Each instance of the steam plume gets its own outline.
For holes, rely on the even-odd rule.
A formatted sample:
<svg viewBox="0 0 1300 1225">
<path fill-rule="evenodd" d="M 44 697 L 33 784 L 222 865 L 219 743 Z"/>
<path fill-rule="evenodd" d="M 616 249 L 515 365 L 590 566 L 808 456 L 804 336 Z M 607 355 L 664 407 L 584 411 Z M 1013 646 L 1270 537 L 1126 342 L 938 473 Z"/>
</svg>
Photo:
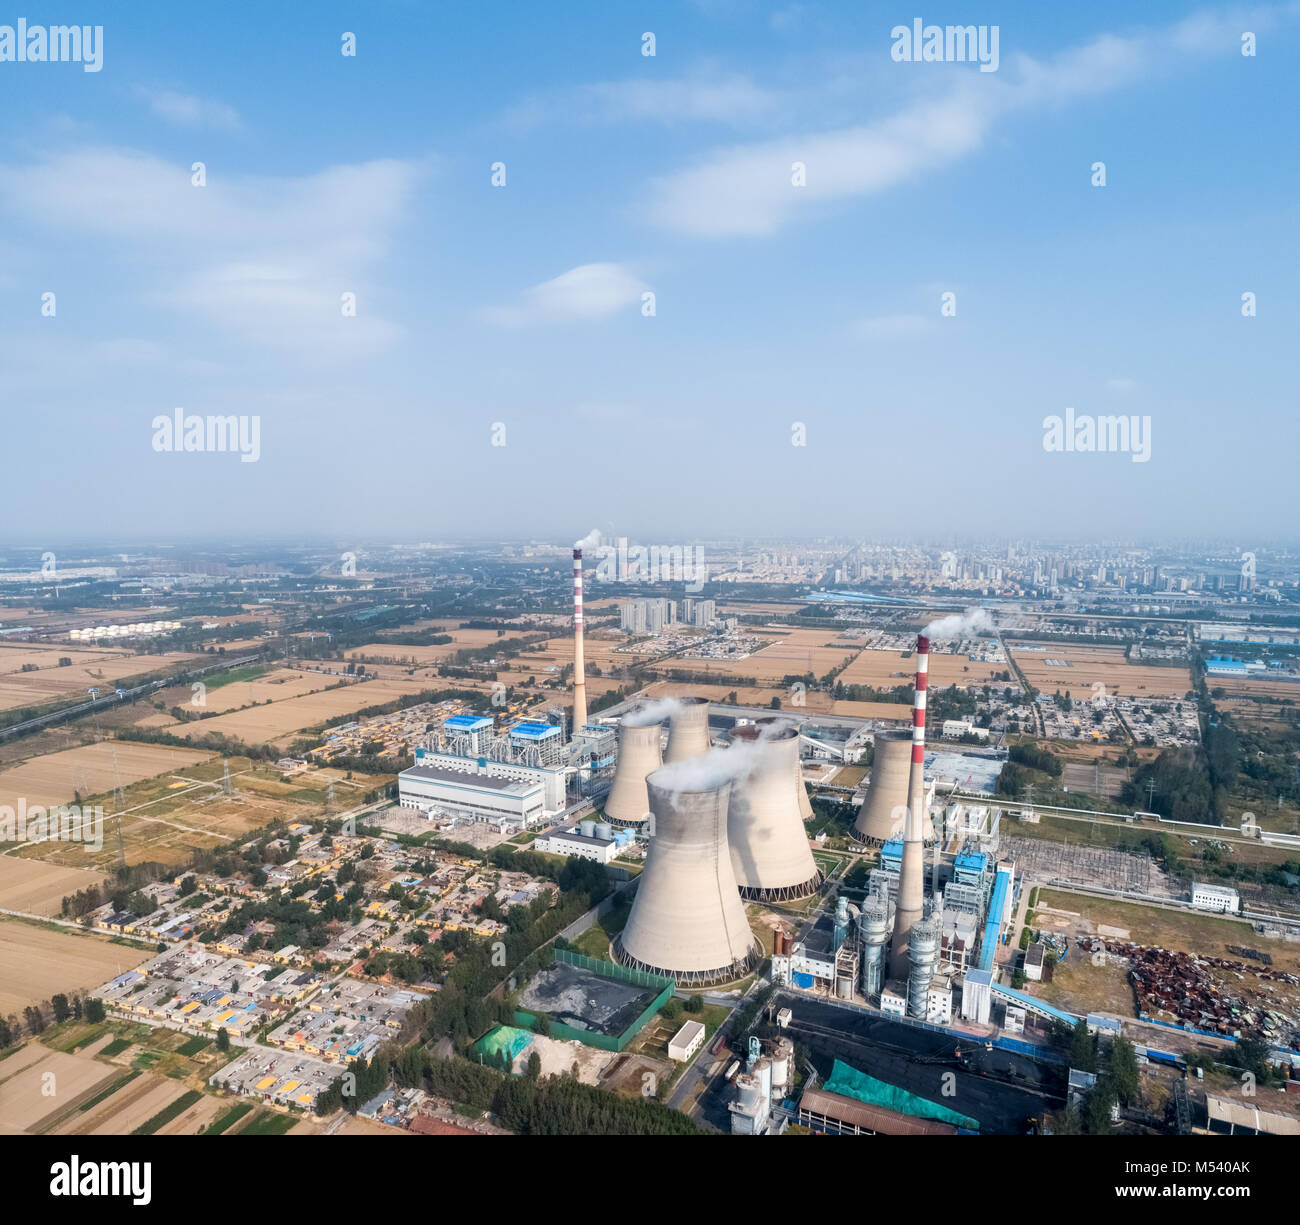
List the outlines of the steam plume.
<svg viewBox="0 0 1300 1225">
<path fill-rule="evenodd" d="M 754 771 L 761 762 L 764 751 L 756 742 L 739 742 L 725 748 L 712 748 L 706 754 L 685 759 L 663 766 L 649 775 L 647 781 L 657 787 L 674 793 L 708 791 L 748 775 Z"/>
<path fill-rule="evenodd" d="M 977 606 L 966 610 L 964 614 L 953 614 L 930 622 L 920 633 L 927 638 L 953 638 L 976 634 L 982 631 L 993 632 L 996 628 L 987 610 Z"/>
<path fill-rule="evenodd" d="M 600 544 L 602 539 L 602 535 L 599 529 L 593 528 L 587 535 L 576 541 L 573 547 L 584 551 L 597 548 Z"/>
<path fill-rule="evenodd" d="M 678 698 L 667 697 L 646 701 L 624 715 L 623 721 L 627 726 L 640 727 L 662 722 L 678 710 L 682 704 Z"/>
</svg>

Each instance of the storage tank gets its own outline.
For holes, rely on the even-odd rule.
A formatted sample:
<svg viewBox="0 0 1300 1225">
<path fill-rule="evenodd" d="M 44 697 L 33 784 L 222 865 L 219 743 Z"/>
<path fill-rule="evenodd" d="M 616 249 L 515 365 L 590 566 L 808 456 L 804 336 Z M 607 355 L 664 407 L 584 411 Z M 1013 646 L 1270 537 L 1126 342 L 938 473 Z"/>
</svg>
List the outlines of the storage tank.
<svg viewBox="0 0 1300 1225">
<path fill-rule="evenodd" d="M 908 1014 L 911 1018 L 924 1020 L 927 1012 L 928 992 L 932 982 L 937 963 L 940 938 L 939 920 L 935 915 L 913 924 L 909 934 L 910 971 L 908 978 Z"/>
<path fill-rule="evenodd" d="M 596 823 L 593 819 L 585 819 L 579 822 L 579 832 L 584 837 L 593 837 L 595 833 Z"/>
<path fill-rule="evenodd" d="M 762 958 L 761 947 L 751 931 L 732 870 L 728 838 L 727 808 L 731 790 L 726 763 L 704 764 L 691 759 L 653 771 L 647 781 L 652 821 L 647 859 L 625 927 L 615 940 L 614 956 L 622 964 L 675 977 L 679 982 L 693 985 L 726 982 L 742 977 Z"/>
<path fill-rule="evenodd" d="M 609 840 L 613 838 L 613 827 L 607 822 L 599 822 L 594 825 L 595 835 L 597 837 Z"/>
<path fill-rule="evenodd" d="M 707 753 L 711 745 L 711 741 L 708 723 L 709 700 L 702 697 L 687 697 L 679 700 L 669 717 L 669 731 L 667 747 L 664 757 L 665 763 L 671 763 Z"/>
<path fill-rule="evenodd" d="M 882 899 L 869 896 L 864 902 L 859 918 L 859 929 L 862 947 L 860 976 L 862 993 L 867 999 L 879 998 L 885 978 L 886 951 L 890 935 L 889 912 L 887 903 Z"/>
<path fill-rule="evenodd" d="M 643 827 L 648 819 L 649 801 L 646 783 L 647 776 L 662 765 L 660 722 L 638 708 L 628 713 L 620 724 L 618 737 L 619 749 L 613 782 L 604 806 L 605 815 L 611 821 L 627 827 Z"/>
<path fill-rule="evenodd" d="M 748 764 L 733 786 L 728 819 L 728 832 L 733 873 L 743 898 L 764 901 L 785 901 L 809 896 L 820 887 L 824 876 L 814 860 L 797 801 L 796 784 L 798 732 L 789 722 L 737 726 L 731 731 L 732 752 L 744 754 Z"/>
<path fill-rule="evenodd" d="M 772 1064 L 769 1058 L 764 1057 L 759 1059 L 753 1066 L 751 1073 L 758 1082 L 760 1099 L 770 1101 L 772 1094 Z"/>
<path fill-rule="evenodd" d="M 737 1092 L 737 1101 L 743 1112 L 749 1116 L 755 1113 L 762 1095 L 761 1087 L 757 1078 L 746 1071 L 737 1075 L 734 1082 Z"/>
<path fill-rule="evenodd" d="M 774 1099 L 782 1099 L 787 1095 L 791 1082 L 791 1071 L 794 1055 L 793 1042 L 785 1037 L 775 1040 L 771 1056 L 772 1074 L 772 1091 Z"/>
</svg>

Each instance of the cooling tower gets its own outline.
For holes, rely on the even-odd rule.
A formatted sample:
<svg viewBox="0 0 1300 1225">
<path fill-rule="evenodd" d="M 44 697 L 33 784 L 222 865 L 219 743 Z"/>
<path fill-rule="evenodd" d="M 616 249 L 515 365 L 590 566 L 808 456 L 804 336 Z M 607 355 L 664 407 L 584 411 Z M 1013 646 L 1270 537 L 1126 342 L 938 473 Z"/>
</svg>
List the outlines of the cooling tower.
<svg viewBox="0 0 1300 1225">
<path fill-rule="evenodd" d="M 744 975 L 760 960 L 763 951 L 750 929 L 731 866 L 726 816 L 732 783 L 714 778 L 697 781 L 714 784 L 700 790 L 673 790 L 676 784 L 692 781 L 678 769 L 667 765 L 647 780 L 654 822 L 648 855 L 626 925 L 613 944 L 614 957 L 623 965 L 673 976 L 680 983 L 696 985 L 731 981 Z"/>
<path fill-rule="evenodd" d="M 708 723 L 708 699 L 700 697 L 690 697 L 679 700 L 669 719 L 669 735 L 664 760 L 666 764 L 705 754 L 712 747 Z"/>
<path fill-rule="evenodd" d="M 574 617 L 574 681 L 573 732 L 574 737 L 587 722 L 587 705 L 585 685 L 584 626 L 582 588 L 582 548 L 574 547 L 573 553 Z"/>
<path fill-rule="evenodd" d="M 917 662 L 914 697 L 912 748 L 907 801 L 908 808 L 905 826 L 890 964 L 890 978 L 905 979 L 910 970 L 909 938 L 912 927 L 922 920 L 924 888 L 923 834 L 925 821 L 924 763 L 926 698 L 928 681 L 929 638 L 918 634 L 916 648 Z"/>
<path fill-rule="evenodd" d="M 877 846 L 903 834 L 903 816 L 907 807 L 912 735 L 905 731 L 876 732 L 874 740 L 874 754 L 870 781 L 864 802 L 852 828 L 853 838 Z"/>
<path fill-rule="evenodd" d="M 809 820 L 815 815 L 809 799 L 806 787 L 803 782 L 800 761 L 797 747 L 798 741 L 796 734 L 796 749 L 793 763 L 801 820 Z M 795 727 L 797 733 L 797 726 L 790 721 L 773 716 L 767 716 L 754 721 L 760 726 L 785 725 Z"/>
<path fill-rule="evenodd" d="M 754 765 L 733 784 L 728 817 L 728 832 L 733 872 L 742 897 L 762 901 L 784 901 L 808 896 L 818 889 L 824 879 L 813 858 L 797 800 L 793 771 L 797 766 L 798 732 L 791 724 L 739 725 L 731 733 L 733 749 L 752 756 Z"/>
<path fill-rule="evenodd" d="M 646 823 L 650 808 L 646 777 L 661 766 L 661 726 L 658 721 L 637 724 L 637 711 L 633 710 L 625 716 L 619 728 L 618 741 L 619 747 L 614 779 L 604 806 L 606 820 L 627 827 L 640 827 Z"/>
</svg>

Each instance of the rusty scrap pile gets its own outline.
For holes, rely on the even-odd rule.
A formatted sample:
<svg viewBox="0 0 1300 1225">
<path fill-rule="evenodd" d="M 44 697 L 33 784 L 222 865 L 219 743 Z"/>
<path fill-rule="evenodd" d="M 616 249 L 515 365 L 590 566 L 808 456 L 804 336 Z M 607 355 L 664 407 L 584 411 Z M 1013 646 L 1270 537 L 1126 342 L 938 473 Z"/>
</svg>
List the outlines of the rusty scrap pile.
<svg viewBox="0 0 1300 1225">
<path fill-rule="evenodd" d="M 1080 942 L 1091 951 L 1103 951 L 1128 960 L 1140 1016 L 1164 1011 L 1184 1023 L 1227 1036 L 1257 1036 L 1274 1042 L 1291 1040 L 1297 1031 L 1297 1015 L 1255 1004 L 1227 990 L 1222 974 L 1214 976 L 1212 969 L 1242 977 L 1247 973 L 1260 980 L 1300 987 L 1300 976 L 1281 970 L 1265 969 L 1218 957 L 1198 957 L 1185 953 L 1094 937 Z"/>
</svg>

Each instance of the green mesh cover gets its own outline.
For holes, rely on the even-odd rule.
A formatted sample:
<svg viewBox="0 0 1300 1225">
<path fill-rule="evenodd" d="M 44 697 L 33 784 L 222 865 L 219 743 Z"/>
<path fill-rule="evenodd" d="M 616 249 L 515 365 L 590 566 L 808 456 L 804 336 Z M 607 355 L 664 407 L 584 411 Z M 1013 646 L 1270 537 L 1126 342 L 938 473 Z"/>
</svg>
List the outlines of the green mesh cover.
<svg viewBox="0 0 1300 1225">
<path fill-rule="evenodd" d="M 472 1056 L 476 1057 L 481 1054 L 486 1062 L 493 1066 L 499 1066 L 502 1053 L 512 1062 L 533 1040 L 534 1035 L 526 1030 L 511 1026 L 498 1025 L 475 1043 L 471 1049 Z"/>
<path fill-rule="evenodd" d="M 825 1091 L 856 1099 L 870 1105 L 880 1106 L 909 1116 L 940 1121 L 969 1130 L 976 1131 L 980 1128 L 977 1120 L 870 1076 L 836 1059 L 834 1064 L 831 1077 L 823 1086 Z"/>
</svg>

